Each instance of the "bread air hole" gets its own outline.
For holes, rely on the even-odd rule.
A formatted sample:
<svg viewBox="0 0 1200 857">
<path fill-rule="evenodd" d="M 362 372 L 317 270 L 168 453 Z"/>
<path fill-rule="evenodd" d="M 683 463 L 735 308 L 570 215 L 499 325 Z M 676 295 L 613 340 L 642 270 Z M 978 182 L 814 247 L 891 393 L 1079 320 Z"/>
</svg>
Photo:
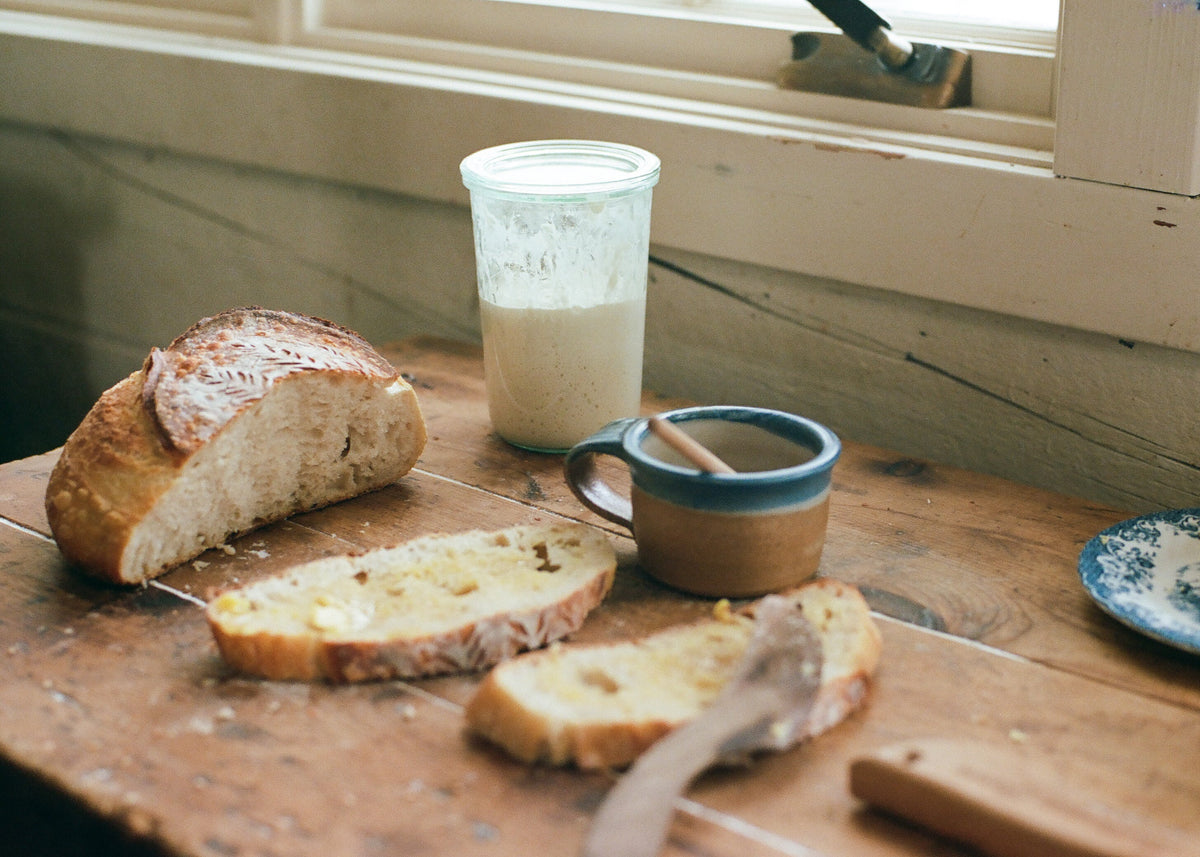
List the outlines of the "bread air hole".
<svg viewBox="0 0 1200 857">
<path fill-rule="evenodd" d="M 615 694 L 621 689 L 619 682 L 609 673 L 599 668 L 591 667 L 581 671 L 580 680 L 584 685 L 598 688 L 606 693 Z"/>
<path fill-rule="evenodd" d="M 459 577 L 439 582 L 436 584 L 448 592 L 453 596 L 458 597 L 462 597 L 479 590 L 480 586 L 479 581 L 472 577 L 463 577 Z"/>
<path fill-rule="evenodd" d="M 552 573 L 560 569 L 561 565 L 552 563 L 549 559 L 549 550 L 546 542 L 540 542 L 532 546 L 535 554 L 541 562 L 536 570 L 542 572 Z"/>
</svg>

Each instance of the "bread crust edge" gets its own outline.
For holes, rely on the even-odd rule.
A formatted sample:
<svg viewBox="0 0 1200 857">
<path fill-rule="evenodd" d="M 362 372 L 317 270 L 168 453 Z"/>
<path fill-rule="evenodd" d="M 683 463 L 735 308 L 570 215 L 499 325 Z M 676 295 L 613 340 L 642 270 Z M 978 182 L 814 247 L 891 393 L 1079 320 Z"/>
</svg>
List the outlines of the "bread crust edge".
<svg viewBox="0 0 1200 857">
<path fill-rule="evenodd" d="M 118 584 L 135 582 L 121 576 L 120 561 L 133 529 L 170 485 L 181 464 L 164 450 L 139 403 L 143 372 L 138 370 L 104 392 L 66 442 L 48 480 L 44 507 L 53 537 L 66 560 L 92 576 Z"/>
</svg>

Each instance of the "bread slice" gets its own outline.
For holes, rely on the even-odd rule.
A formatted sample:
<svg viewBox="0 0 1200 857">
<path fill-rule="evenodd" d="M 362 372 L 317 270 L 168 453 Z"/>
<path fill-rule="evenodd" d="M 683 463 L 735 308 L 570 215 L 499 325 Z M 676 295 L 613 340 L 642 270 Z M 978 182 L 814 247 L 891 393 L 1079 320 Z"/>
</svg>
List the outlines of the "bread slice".
<svg viewBox="0 0 1200 857">
<path fill-rule="evenodd" d="M 200 321 L 162 350 L 154 349 L 140 369 L 104 393 L 65 443 L 46 490 L 46 509 L 52 532 L 65 557 L 92 575 L 119 583 L 139 583 L 224 542 L 235 533 L 388 485 L 411 469 L 425 446 L 426 428 L 414 391 L 393 366 L 359 336 L 330 322 L 292 313 L 242 307 Z"/>
<path fill-rule="evenodd" d="M 519 760 L 592 769 L 625 767 L 665 733 L 697 717 L 733 676 L 754 631 L 753 604 L 746 612 L 731 612 L 726 602 L 719 602 L 713 618 L 696 623 L 671 627 L 638 640 L 606 644 L 564 644 L 516 658 L 496 667 L 487 675 L 466 707 L 467 730 L 496 744 Z M 806 721 L 795 731 L 793 742 L 812 737 L 833 727 L 863 703 L 880 655 L 881 636 L 858 589 L 835 580 L 820 579 L 781 594 L 801 609 L 820 637 L 824 659 L 820 690 Z"/>
<path fill-rule="evenodd" d="M 222 657 L 237 670 L 266 678 L 342 682 L 415 677 L 479 669 L 574 632 L 611 589 L 616 567 L 615 550 L 600 532 L 582 524 L 530 524 L 491 532 L 477 531 L 421 537 L 398 546 L 351 556 L 327 558 L 293 567 L 287 573 L 226 592 L 210 602 L 206 614 Z"/>
</svg>

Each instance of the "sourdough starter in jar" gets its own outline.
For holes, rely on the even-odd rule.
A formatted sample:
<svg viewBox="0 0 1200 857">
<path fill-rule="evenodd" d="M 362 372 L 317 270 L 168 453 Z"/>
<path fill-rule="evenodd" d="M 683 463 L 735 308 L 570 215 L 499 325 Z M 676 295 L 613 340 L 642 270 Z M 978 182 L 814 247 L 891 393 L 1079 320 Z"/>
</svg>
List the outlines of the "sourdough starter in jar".
<svg viewBox="0 0 1200 857">
<path fill-rule="evenodd" d="M 462 161 L 462 173 L 471 195 L 489 413 L 495 431 L 512 444 L 539 451 L 564 451 L 613 420 L 639 413 L 645 318 L 651 190 L 658 178 L 658 158 L 640 149 L 614 144 L 567 140 L 513 144 L 480 151 Z"/>
<path fill-rule="evenodd" d="M 637 414 L 640 405 L 645 306 L 645 298 L 594 306 L 553 309 L 504 307 L 481 301 L 485 380 L 491 419 L 496 432 L 518 446 L 564 450 L 614 419 Z"/>
</svg>

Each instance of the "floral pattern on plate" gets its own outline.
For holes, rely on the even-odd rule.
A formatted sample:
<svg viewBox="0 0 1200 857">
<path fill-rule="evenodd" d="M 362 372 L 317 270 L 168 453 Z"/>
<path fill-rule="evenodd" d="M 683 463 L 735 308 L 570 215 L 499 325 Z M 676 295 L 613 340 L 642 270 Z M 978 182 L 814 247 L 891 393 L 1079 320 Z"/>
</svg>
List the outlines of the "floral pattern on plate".
<svg viewBox="0 0 1200 857">
<path fill-rule="evenodd" d="M 1200 508 L 1157 512 L 1121 522 L 1101 532 L 1086 544 L 1079 558 L 1079 573 L 1084 586 L 1099 606 L 1119 621 L 1151 637 L 1184 650 L 1200 654 Z"/>
</svg>

